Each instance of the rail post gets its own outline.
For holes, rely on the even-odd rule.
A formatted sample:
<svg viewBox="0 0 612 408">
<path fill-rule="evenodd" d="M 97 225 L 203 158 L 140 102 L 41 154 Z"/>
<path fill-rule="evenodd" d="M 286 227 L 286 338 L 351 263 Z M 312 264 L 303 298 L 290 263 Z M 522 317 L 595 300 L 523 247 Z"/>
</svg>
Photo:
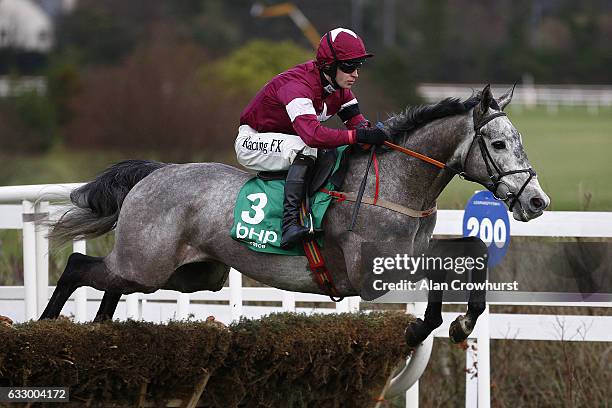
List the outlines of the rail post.
<svg viewBox="0 0 612 408">
<path fill-rule="evenodd" d="M 83 322 L 87 321 L 87 287 L 84 286 L 77 289 L 74 294 L 75 308 L 75 320 L 78 322 Z M 73 241 L 73 252 L 77 252 L 86 255 L 86 241 L 84 240 Z"/>
<path fill-rule="evenodd" d="M 23 252 L 24 274 L 25 306 L 25 320 L 36 319 L 38 310 L 37 303 L 36 245 L 36 239 L 35 226 L 32 218 L 35 210 L 33 202 L 26 200 L 22 200 L 22 214 L 23 224 L 22 228 L 23 238 Z"/>
<path fill-rule="evenodd" d="M 39 202 L 34 205 L 33 223 L 35 231 L 36 276 L 37 300 L 37 317 L 43 313 L 49 299 L 48 289 L 49 287 L 49 243 L 47 238 L 48 228 L 45 224 L 41 223 L 37 225 L 37 221 L 41 221 L 48 217 L 49 205 L 48 201 Z"/>
<path fill-rule="evenodd" d="M 242 281 L 242 277 L 241 273 L 233 268 L 231 268 L 229 275 L 230 299 L 231 317 L 233 322 L 239 321 L 243 313 Z"/>
</svg>

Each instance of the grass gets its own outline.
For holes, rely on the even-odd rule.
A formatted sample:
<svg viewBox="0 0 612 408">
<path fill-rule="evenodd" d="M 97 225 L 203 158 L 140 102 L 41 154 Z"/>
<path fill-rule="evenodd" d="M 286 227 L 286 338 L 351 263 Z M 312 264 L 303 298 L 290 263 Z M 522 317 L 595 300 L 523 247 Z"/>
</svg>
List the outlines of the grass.
<svg viewBox="0 0 612 408">
<path fill-rule="evenodd" d="M 178 163 L 211 161 L 224 162 L 236 166 L 235 154 L 227 152 L 218 153 L 196 152 L 180 157 L 169 157 L 164 152 L 146 151 L 137 151 L 129 153 L 123 153 L 115 151 L 76 151 L 70 150 L 61 145 L 56 147 L 44 155 L 7 154 L 0 151 L 0 162 L 3 166 L 0 176 L 0 186 L 36 184 L 57 184 L 62 183 L 85 182 L 90 180 L 109 166 L 120 161 L 130 159 L 149 160 Z M 231 141 L 227 148 L 231 150 Z"/>
<path fill-rule="evenodd" d="M 127 158 L 118 153 L 108 152 L 99 153 L 93 152 L 72 152 L 61 147 L 57 147 L 45 155 L 0 154 L 0 159 L 3 164 L 3 170 L 0 174 L 0 185 L 48 184 L 66 183 L 86 181 L 90 179 L 107 166 L 117 161 Z"/>
<path fill-rule="evenodd" d="M 611 379 L 609 364 L 601 357 L 610 354 L 610 346 L 604 342 L 532 341 L 531 340 L 492 340 L 490 346 L 491 378 L 491 407 L 608 407 L 610 400 L 610 391 L 609 386 Z M 465 351 L 453 344 L 447 339 L 435 338 L 432 357 L 424 374 L 419 381 L 420 391 L 420 405 L 426 407 L 465 407 Z M 396 408 L 406 406 L 400 403 L 390 405 Z"/>
<path fill-rule="evenodd" d="M 579 210 L 612 211 L 612 191 L 609 180 L 612 176 L 612 167 L 610 156 L 612 149 L 612 107 L 601 109 L 597 115 L 590 114 L 586 108 L 560 108 L 557 113 L 550 113 L 543 106 L 534 109 L 518 111 L 512 108 L 508 110 L 509 117 L 515 126 L 522 134 L 524 146 L 530 161 L 538 176 L 541 186 L 551 198 L 551 210 Z M 455 179 L 441 195 L 440 208 L 463 208 L 467 200 L 476 190 L 481 189 L 477 184 Z"/>
</svg>

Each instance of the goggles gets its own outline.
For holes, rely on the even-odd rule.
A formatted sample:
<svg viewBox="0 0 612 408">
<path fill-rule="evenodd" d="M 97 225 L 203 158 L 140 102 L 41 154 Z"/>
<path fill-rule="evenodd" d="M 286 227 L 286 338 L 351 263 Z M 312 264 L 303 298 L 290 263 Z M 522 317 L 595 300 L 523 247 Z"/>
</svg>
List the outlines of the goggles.
<svg viewBox="0 0 612 408">
<path fill-rule="evenodd" d="M 360 59 L 358 60 L 338 61 L 337 64 L 338 64 L 338 68 L 343 72 L 348 74 L 352 73 L 356 70 L 361 68 L 364 62 L 364 60 Z"/>
</svg>

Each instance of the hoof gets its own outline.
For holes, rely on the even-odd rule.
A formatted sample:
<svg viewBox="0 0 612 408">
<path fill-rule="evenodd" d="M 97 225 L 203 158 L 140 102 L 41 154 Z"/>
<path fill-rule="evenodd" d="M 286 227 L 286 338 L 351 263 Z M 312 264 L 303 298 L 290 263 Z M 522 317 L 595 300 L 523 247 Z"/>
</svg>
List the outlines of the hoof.
<svg viewBox="0 0 612 408">
<path fill-rule="evenodd" d="M 449 337 L 453 343 L 460 343 L 466 340 L 473 330 L 473 326 L 468 318 L 464 316 L 459 316 L 456 320 L 452 322 L 449 328 Z"/>
<path fill-rule="evenodd" d="M 411 322 L 405 329 L 405 337 L 407 345 L 411 348 L 414 348 L 421 344 L 428 336 L 431 332 L 426 329 L 424 321 L 422 319 L 418 318 L 415 322 Z"/>
</svg>

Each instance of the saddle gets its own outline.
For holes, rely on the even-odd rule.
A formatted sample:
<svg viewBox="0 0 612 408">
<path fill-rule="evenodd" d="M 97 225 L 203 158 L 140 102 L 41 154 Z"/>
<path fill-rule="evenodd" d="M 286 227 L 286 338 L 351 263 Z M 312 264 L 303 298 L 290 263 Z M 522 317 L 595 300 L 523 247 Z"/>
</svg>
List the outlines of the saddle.
<svg viewBox="0 0 612 408">
<path fill-rule="evenodd" d="M 305 254 L 304 248 L 297 246 L 291 249 L 280 248 L 280 239 L 282 227 L 284 188 L 287 172 L 260 172 L 245 183 L 239 192 L 234 209 L 234 222 L 229 235 L 234 239 L 246 245 L 251 250 L 276 254 L 301 256 Z M 332 201 L 329 191 L 336 190 L 342 186 L 348 169 L 347 147 L 343 146 L 337 149 L 321 150 L 309 177 L 307 198 L 304 202 L 301 211 L 301 218 L 303 225 L 316 231 L 320 231 L 325 213 Z M 316 239 L 319 245 L 323 245 L 320 234 Z"/>
</svg>

